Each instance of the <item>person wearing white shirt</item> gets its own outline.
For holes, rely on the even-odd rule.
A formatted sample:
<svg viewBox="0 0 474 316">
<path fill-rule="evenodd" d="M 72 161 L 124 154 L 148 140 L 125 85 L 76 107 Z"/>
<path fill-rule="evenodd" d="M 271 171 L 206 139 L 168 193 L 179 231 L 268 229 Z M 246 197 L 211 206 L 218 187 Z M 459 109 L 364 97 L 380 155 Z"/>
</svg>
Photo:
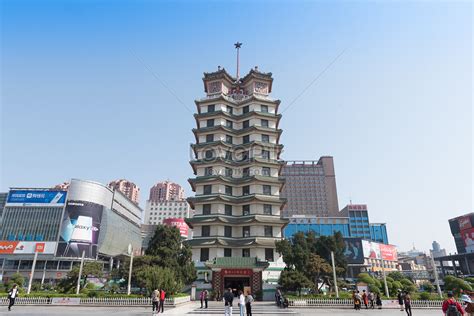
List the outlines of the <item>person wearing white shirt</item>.
<svg viewBox="0 0 474 316">
<path fill-rule="evenodd" d="M 239 304 L 240 316 L 244 316 L 245 312 L 245 296 L 244 296 L 242 291 L 239 291 Z"/>
<path fill-rule="evenodd" d="M 18 295 L 18 289 L 17 284 L 13 284 L 13 286 L 11 290 L 10 290 L 8 294 L 9 302 L 8 310 L 11 311 L 11 307 L 15 304 L 15 300 Z"/>
</svg>

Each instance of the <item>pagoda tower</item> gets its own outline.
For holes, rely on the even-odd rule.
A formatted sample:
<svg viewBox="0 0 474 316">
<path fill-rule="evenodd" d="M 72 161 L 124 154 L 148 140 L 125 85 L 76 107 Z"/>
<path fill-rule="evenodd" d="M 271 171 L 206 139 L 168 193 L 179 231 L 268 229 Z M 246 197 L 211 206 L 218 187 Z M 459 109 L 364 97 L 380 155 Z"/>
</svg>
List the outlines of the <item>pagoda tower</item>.
<svg viewBox="0 0 474 316">
<path fill-rule="evenodd" d="M 273 79 L 271 73 L 260 72 L 256 67 L 242 78 L 232 76 L 223 68 L 219 67 L 216 72 L 204 73 L 204 90 L 207 96 L 195 101 L 198 112 L 194 115 L 197 127 L 193 131 L 196 143 L 191 145 L 195 157 L 190 163 L 196 177 L 188 179 L 196 196 L 187 199 L 196 214 L 185 221 L 193 228 L 193 238 L 189 241 L 198 272 L 198 280 L 202 281 L 201 288 L 206 288 L 205 283 L 222 293 L 227 288 L 256 291 L 262 291 L 266 282 L 277 281 L 279 273 L 273 273 L 284 266 L 282 259 L 275 250 L 275 242 L 283 238 L 282 231 L 287 222 L 280 214 L 286 201 L 279 197 L 285 180 L 279 176 L 284 162 L 279 159 L 283 147 L 279 142 L 282 130 L 278 128 L 281 116 L 278 112 L 280 101 L 270 98 Z"/>
</svg>

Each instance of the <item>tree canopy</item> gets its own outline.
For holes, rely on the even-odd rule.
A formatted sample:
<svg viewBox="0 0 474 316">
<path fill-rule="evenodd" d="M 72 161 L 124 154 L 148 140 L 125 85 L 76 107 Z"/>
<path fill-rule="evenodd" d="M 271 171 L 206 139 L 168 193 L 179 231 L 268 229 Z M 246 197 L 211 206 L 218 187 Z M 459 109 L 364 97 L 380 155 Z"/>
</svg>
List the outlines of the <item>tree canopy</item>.
<svg viewBox="0 0 474 316">
<path fill-rule="evenodd" d="M 316 283 L 331 285 L 332 272 L 331 257 L 331 251 L 334 251 L 336 270 L 337 275 L 342 275 L 345 271 L 347 267 L 347 263 L 343 253 L 345 247 L 342 234 L 338 232 L 333 236 L 328 237 L 326 236 L 317 237 L 312 231 L 306 234 L 302 232 L 297 232 L 292 238 L 283 240 L 276 242 L 276 251 L 281 254 L 286 265 L 286 272 L 280 276 L 280 283 L 285 289 L 292 290 L 296 290 L 296 284 L 308 286 L 308 281 L 311 286 L 316 287 Z"/>
</svg>

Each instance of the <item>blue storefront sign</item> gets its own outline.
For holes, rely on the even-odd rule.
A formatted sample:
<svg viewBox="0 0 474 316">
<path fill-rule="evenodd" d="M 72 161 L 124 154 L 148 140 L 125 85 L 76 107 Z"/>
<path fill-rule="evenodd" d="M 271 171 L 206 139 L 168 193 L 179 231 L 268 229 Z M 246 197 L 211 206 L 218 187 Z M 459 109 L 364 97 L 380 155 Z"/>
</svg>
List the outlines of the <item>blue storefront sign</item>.
<svg viewBox="0 0 474 316">
<path fill-rule="evenodd" d="M 60 191 L 56 190 L 52 191 L 38 190 L 10 190 L 7 200 L 6 206 L 20 206 L 39 205 L 60 206 L 65 204 L 67 192 L 65 191 Z"/>
</svg>

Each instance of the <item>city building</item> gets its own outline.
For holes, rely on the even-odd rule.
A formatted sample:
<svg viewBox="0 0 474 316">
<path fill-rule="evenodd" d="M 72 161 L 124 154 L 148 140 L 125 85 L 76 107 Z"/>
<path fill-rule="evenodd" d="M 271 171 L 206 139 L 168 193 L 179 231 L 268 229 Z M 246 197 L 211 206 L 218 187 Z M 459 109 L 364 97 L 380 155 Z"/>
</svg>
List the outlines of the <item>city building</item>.
<svg viewBox="0 0 474 316">
<path fill-rule="evenodd" d="M 186 200 L 172 200 L 152 201 L 148 200 L 146 203 L 145 214 L 145 218 L 144 223 L 148 225 L 154 225 L 163 224 L 163 221 L 170 218 L 187 218 L 191 216 L 191 210 L 189 205 Z"/>
<path fill-rule="evenodd" d="M 262 291 L 266 298 L 273 296 L 279 275 L 285 265 L 275 249 L 275 241 L 282 239 L 282 229 L 288 221 L 281 217 L 281 210 L 285 203 L 280 194 L 284 181 L 280 176 L 283 163 L 280 159 L 282 147 L 279 142 L 282 131 L 278 128 L 281 116 L 278 112 L 280 101 L 270 98 L 273 79 L 271 73 L 260 72 L 256 66 L 244 78 L 233 77 L 223 69 L 210 73 L 205 73 L 203 80 L 206 97 L 195 101 L 198 110 L 195 116 L 197 126 L 193 131 L 196 141 L 192 146 L 195 158 L 190 162 L 196 177 L 189 180 L 195 196 L 187 199 L 195 211 L 195 216 L 186 220 L 193 230 L 193 238 L 187 242 L 192 247 L 193 259 L 198 270 L 197 288 L 211 288 L 211 284 L 206 284 L 206 280 L 211 280 L 212 288 L 223 293 L 227 287 L 255 292 Z"/>
<path fill-rule="evenodd" d="M 352 237 L 358 237 L 366 239 L 370 239 L 371 235 L 367 205 L 361 204 L 349 204 L 340 211 L 340 216 L 349 217 L 349 223 L 350 233 Z"/>
<path fill-rule="evenodd" d="M 432 243 L 432 247 L 431 251 L 430 251 L 434 258 L 439 257 L 446 256 L 447 254 L 446 249 L 441 249 L 441 248 L 440 244 L 436 241 L 433 241 Z"/>
<path fill-rule="evenodd" d="M 109 183 L 108 186 L 123 193 L 126 197 L 134 203 L 138 205 L 139 203 L 139 198 L 140 188 L 134 183 L 125 179 L 121 179 L 119 180 L 115 180 Z"/>
<path fill-rule="evenodd" d="M 87 261 L 98 261 L 102 263 L 105 271 L 109 271 L 120 258 L 128 253 L 129 244 L 138 255 L 141 247 L 140 224 L 143 211 L 119 191 L 96 182 L 72 179 L 67 191 L 47 188 L 10 188 L 0 220 L 0 252 L 1 274 L 5 280 L 17 271 L 27 277 L 31 271 L 34 252 L 39 253 L 33 280 L 42 283 L 64 278 L 74 265 L 78 263 L 83 253 Z"/>
<path fill-rule="evenodd" d="M 388 237 L 387 228 L 385 223 L 370 223 L 369 221 L 370 237 L 371 235 L 370 240 L 385 244 L 389 244 Z"/>
<path fill-rule="evenodd" d="M 184 193 L 184 189 L 178 184 L 168 181 L 163 181 L 165 182 L 160 182 L 156 184 L 150 189 L 150 193 L 148 201 L 155 202 L 176 200 L 180 201 L 185 199 Z"/>
<path fill-rule="evenodd" d="M 310 231 L 314 232 L 316 236 L 333 236 L 336 232 L 340 232 L 345 238 L 351 237 L 349 225 L 349 217 L 309 217 L 302 215 L 294 215 L 289 219 L 289 223 L 284 229 L 284 237 L 288 238 L 299 232 L 309 233 Z"/>
<path fill-rule="evenodd" d="M 474 213 L 469 213 L 449 220 L 449 224 L 455 243 L 458 254 L 436 257 L 435 260 L 440 267 L 443 275 L 452 274 L 456 276 L 474 276 Z M 451 266 L 446 266 L 444 262 L 451 262 Z"/>
<path fill-rule="evenodd" d="M 283 210 L 283 217 L 290 217 L 293 215 L 303 215 L 317 217 L 327 217 L 338 216 L 339 210 L 336 184 L 333 157 L 327 156 L 323 156 L 317 161 L 306 160 L 298 161 L 287 161 L 282 170 L 282 175 L 285 179 L 285 185 L 280 195 L 288 201 Z"/>
</svg>

